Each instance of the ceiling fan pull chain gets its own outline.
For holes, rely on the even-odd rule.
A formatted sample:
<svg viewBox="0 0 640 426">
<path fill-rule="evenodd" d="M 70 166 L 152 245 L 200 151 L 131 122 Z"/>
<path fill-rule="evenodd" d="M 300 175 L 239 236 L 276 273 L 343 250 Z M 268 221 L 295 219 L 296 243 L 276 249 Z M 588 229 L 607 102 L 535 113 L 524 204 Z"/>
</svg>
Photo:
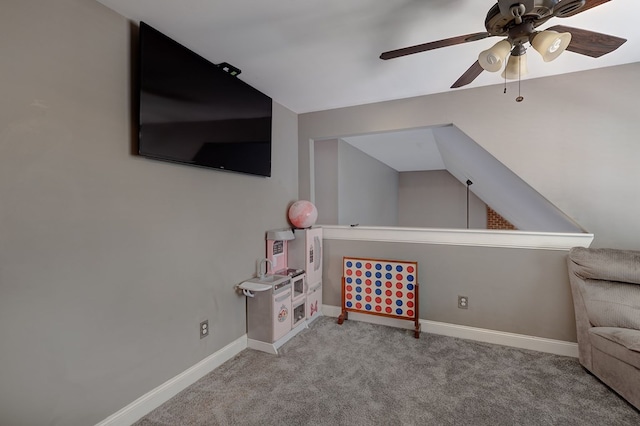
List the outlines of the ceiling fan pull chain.
<svg viewBox="0 0 640 426">
<path fill-rule="evenodd" d="M 521 58 L 519 58 L 518 63 L 518 97 L 516 98 L 516 102 L 522 102 L 524 98 L 521 95 Z"/>
<path fill-rule="evenodd" d="M 503 93 L 506 94 L 507 92 L 507 79 L 506 74 L 507 62 L 505 59 L 504 64 L 504 69 L 505 67 L 504 74 L 504 89 Z"/>
</svg>

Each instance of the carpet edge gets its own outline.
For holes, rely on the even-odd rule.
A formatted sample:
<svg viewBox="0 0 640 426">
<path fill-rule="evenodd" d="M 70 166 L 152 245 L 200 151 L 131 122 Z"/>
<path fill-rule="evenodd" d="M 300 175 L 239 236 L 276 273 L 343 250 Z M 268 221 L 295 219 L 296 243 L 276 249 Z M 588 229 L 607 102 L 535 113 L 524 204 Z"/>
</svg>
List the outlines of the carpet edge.
<svg viewBox="0 0 640 426">
<path fill-rule="evenodd" d="M 247 348 L 247 335 L 245 334 L 186 370 L 163 383 L 97 424 L 95 426 L 128 426 L 138 420 L 176 395 L 180 392 Z"/>
</svg>

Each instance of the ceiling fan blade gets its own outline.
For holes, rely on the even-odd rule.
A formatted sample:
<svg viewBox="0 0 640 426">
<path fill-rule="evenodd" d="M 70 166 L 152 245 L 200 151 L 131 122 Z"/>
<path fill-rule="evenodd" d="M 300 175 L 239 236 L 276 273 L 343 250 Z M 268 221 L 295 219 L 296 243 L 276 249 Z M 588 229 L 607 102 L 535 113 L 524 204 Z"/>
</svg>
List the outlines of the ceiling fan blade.
<svg viewBox="0 0 640 426">
<path fill-rule="evenodd" d="M 559 32 L 568 32 L 572 34 L 572 38 L 567 50 L 580 54 L 596 58 L 612 52 L 618 48 L 627 41 L 626 39 L 587 30 L 579 29 L 561 25 L 557 25 L 547 29 Z"/>
<path fill-rule="evenodd" d="M 483 39 L 492 36 L 487 32 L 480 32 L 436 41 L 413 46 L 390 51 L 385 52 L 380 55 L 380 59 L 386 60 L 422 52 L 450 46 Z"/>
<path fill-rule="evenodd" d="M 580 11 L 584 11 L 589 9 L 600 5 L 606 3 L 610 1 L 611 0 L 586 0 L 585 5 Z"/>
<path fill-rule="evenodd" d="M 476 61 L 450 88 L 456 88 L 464 86 L 469 84 L 485 70 L 480 66 L 479 61 Z"/>
<path fill-rule="evenodd" d="M 568 11 L 559 13 L 557 16 L 563 18 L 575 15 L 583 12 L 587 10 L 603 4 L 608 2 L 611 0 L 586 0 L 585 5 L 577 10 L 573 10 L 573 5 L 575 5 L 575 0 L 563 0 L 557 4 L 554 10 L 562 10 L 563 4 L 564 3 L 567 5 Z"/>
</svg>

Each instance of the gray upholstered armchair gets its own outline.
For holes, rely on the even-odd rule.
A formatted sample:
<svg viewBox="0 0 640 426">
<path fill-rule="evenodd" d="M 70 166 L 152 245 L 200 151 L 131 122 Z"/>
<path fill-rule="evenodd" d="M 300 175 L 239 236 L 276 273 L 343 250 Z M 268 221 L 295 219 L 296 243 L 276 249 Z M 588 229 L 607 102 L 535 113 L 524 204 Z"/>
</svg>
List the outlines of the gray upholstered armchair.
<svg viewBox="0 0 640 426">
<path fill-rule="evenodd" d="M 605 249 L 592 249 L 577 247 L 571 250 L 568 259 L 569 275 L 575 310 L 580 363 L 588 370 L 637 408 L 640 409 L 640 251 Z"/>
</svg>

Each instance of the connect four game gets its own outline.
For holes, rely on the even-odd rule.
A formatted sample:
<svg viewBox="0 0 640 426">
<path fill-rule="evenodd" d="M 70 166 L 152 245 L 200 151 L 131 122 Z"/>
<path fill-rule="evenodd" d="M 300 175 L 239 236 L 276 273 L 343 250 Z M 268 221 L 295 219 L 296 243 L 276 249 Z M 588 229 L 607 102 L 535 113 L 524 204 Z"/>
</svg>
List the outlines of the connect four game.
<svg viewBox="0 0 640 426">
<path fill-rule="evenodd" d="M 342 293 L 342 313 L 337 320 L 340 325 L 348 318 L 348 312 L 354 312 L 414 321 L 415 327 L 414 337 L 419 338 L 420 328 L 419 317 L 418 278 L 417 262 L 344 257 L 343 262 Z"/>
</svg>

